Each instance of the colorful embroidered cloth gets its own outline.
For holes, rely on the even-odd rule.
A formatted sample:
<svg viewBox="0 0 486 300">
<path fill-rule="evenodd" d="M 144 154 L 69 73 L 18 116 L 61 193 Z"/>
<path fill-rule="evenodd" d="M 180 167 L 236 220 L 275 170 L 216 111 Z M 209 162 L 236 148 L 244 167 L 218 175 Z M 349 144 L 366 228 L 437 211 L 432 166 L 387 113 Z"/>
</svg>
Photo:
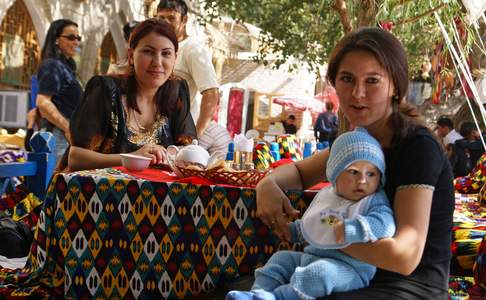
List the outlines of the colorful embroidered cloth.
<svg viewBox="0 0 486 300">
<path fill-rule="evenodd" d="M 279 241 L 256 216 L 255 189 L 160 182 L 139 180 L 116 169 L 104 169 L 94 171 L 55 175 L 49 186 L 26 267 L 18 270 L 0 269 L 0 296 L 18 294 L 52 298 L 70 297 L 83 299 L 106 298 L 141 299 L 184 298 L 211 290 L 229 279 L 252 272 L 257 266 L 261 265 L 278 249 L 288 249 L 292 245 Z M 296 209 L 304 211 L 316 192 L 302 191 L 287 192 Z"/>
<path fill-rule="evenodd" d="M 477 256 L 479 246 L 483 237 L 486 233 L 486 208 L 479 206 L 476 194 L 460 194 L 456 193 L 456 205 L 454 215 L 454 221 L 452 233 L 452 243 L 451 247 L 453 256 L 451 263 L 451 275 L 463 275 L 472 276 L 472 268 Z"/>
<path fill-rule="evenodd" d="M 0 163 L 19 162 L 24 162 L 26 154 L 25 151 L 19 150 L 0 150 Z M 14 186 L 14 187 L 21 183 L 21 178 L 13 177 L 12 178 L 12 182 Z"/>
<path fill-rule="evenodd" d="M 481 289 L 477 284 L 474 284 L 474 280 L 472 276 L 472 269 L 477 257 L 480 244 L 483 237 L 486 233 L 486 208 L 480 206 L 477 200 L 477 194 L 460 194 L 456 193 L 456 205 L 454 215 L 454 223 L 452 233 L 452 243 L 451 247 L 453 256 L 451 263 L 451 275 L 469 276 L 463 277 L 451 276 L 449 283 L 449 289 L 450 299 L 454 300 L 471 299 L 486 299 L 486 292 Z"/>
<path fill-rule="evenodd" d="M 480 287 L 474 284 L 474 279 L 471 277 L 461 277 L 451 276 L 449 279 L 449 300 L 484 300 L 486 297 L 486 295 L 484 291 L 480 289 Z"/>
<path fill-rule="evenodd" d="M 38 210 L 35 209 L 41 205 L 42 205 L 42 201 L 33 194 L 29 192 L 23 181 L 23 177 L 18 178 L 16 177 L 12 177 L 13 190 L 6 193 L 0 196 L 0 217 L 11 217 L 16 221 L 21 220 L 28 224 L 31 228 L 36 225 L 38 217 Z M 0 150 L 0 163 L 19 162 L 24 162 L 26 154 L 24 151 L 18 150 Z"/>
</svg>

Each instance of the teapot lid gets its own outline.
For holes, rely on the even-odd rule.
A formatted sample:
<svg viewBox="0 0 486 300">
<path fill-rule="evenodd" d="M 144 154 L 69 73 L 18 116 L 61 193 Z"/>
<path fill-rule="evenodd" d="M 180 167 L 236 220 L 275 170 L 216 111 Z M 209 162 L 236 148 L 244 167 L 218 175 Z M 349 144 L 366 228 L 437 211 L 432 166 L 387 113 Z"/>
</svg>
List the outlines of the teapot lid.
<svg viewBox="0 0 486 300">
<path fill-rule="evenodd" d="M 183 150 L 200 151 L 208 153 L 207 152 L 207 150 L 203 148 L 203 147 L 199 145 L 198 140 L 194 139 L 193 141 L 192 139 L 192 143 L 184 147 L 182 147 L 182 151 Z"/>
</svg>

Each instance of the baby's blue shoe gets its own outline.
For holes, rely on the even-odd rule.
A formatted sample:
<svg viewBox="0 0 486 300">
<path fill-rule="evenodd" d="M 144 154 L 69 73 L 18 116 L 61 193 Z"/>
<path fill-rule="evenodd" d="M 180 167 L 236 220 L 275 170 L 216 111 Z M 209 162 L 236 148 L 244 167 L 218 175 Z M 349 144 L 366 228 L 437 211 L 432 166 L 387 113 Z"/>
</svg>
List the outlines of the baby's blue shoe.
<svg viewBox="0 0 486 300">
<path fill-rule="evenodd" d="M 226 296 L 226 300 L 276 300 L 275 295 L 272 293 L 264 290 L 258 289 L 260 290 L 246 291 L 230 291 Z"/>
</svg>

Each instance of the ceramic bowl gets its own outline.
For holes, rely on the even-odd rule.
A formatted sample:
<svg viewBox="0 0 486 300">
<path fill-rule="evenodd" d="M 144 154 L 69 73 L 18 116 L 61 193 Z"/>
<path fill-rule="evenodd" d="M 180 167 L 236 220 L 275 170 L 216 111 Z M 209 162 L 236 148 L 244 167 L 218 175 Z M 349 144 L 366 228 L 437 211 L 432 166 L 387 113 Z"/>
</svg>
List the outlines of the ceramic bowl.
<svg viewBox="0 0 486 300">
<path fill-rule="evenodd" d="M 122 159 L 122 164 L 127 170 L 132 171 L 142 171 L 146 169 L 149 165 L 151 161 L 151 158 L 146 157 L 132 154 L 120 154 Z"/>
</svg>

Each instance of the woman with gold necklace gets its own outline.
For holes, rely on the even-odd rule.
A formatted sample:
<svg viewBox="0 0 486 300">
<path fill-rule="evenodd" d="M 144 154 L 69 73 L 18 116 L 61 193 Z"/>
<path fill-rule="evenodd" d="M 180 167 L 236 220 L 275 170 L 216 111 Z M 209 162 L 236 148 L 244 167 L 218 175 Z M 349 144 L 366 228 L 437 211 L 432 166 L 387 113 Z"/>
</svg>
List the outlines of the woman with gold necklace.
<svg viewBox="0 0 486 300">
<path fill-rule="evenodd" d="M 86 169 L 101 168 L 121 165 L 120 153 L 131 153 L 152 158 L 152 164 L 165 162 L 166 147 L 171 144 L 186 145 L 196 138 L 196 129 L 190 113 L 188 89 L 185 81 L 171 77 L 179 45 L 176 37 L 169 24 L 153 19 L 149 19 L 139 24 L 132 33 L 129 40 L 128 61 L 130 68 L 130 73 L 119 77 L 95 76 L 87 84 L 82 102 L 74 114 L 70 128 L 73 143 L 69 152 L 68 163 L 68 170 L 72 171 Z"/>
</svg>

